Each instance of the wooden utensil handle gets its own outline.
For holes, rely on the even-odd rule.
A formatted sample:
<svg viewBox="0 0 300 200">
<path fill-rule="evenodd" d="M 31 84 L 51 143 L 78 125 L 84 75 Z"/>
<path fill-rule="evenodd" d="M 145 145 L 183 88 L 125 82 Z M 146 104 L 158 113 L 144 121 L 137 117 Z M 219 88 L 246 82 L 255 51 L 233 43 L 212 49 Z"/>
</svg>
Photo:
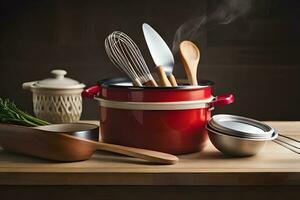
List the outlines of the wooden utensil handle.
<svg viewBox="0 0 300 200">
<path fill-rule="evenodd" d="M 196 75 L 192 75 L 191 79 L 190 77 L 191 83 L 191 85 L 197 86 L 198 84 L 197 78 Z"/>
<path fill-rule="evenodd" d="M 170 74 L 168 77 L 168 79 L 172 86 L 178 86 L 177 82 L 173 74 Z"/>
<path fill-rule="evenodd" d="M 140 79 L 134 79 L 133 82 L 134 87 L 135 86 L 142 87 L 143 86 L 139 80 Z"/>
<path fill-rule="evenodd" d="M 154 87 L 158 87 L 158 85 L 154 79 L 150 80 L 149 81 L 144 83 L 145 87 L 146 86 L 152 87 L 150 86 Z"/>
<path fill-rule="evenodd" d="M 195 67 L 193 67 L 191 69 L 190 65 L 196 66 L 198 65 L 191 62 L 190 64 L 186 63 L 186 60 L 181 56 L 185 71 L 190 85 L 198 85 L 197 78 L 197 68 Z"/>
<path fill-rule="evenodd" d="M 165 164 L 173 164 L 177 163 L 179 159 L 175 156 L 170 154 L 154 151 L 143 149 L 136 148 L 123 146 L 119 145 L 105 143 L 97 142 L 97 149 L 99 150 L 103 150 L 129 156 L 146 160 L 151 162 Z"/>
<path fill-rule="evenodd" d="M 172 86 L 166 75 L 166 74 L 162 66 L 159 66 L 154 69 L 156 70 L 158 77 L 159 75 L 160 83 L 159 85 L 162 86 L 167 86 L 171 87 Z"/>
</svg>

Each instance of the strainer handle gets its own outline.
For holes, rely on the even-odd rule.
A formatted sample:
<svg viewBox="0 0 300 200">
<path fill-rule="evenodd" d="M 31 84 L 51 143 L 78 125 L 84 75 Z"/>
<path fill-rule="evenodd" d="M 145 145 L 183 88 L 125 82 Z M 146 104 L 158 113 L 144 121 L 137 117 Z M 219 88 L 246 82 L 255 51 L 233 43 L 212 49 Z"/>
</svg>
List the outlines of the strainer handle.
<svg viewBox="0 0 300 200">
<path fill-rule="evenodd" d="M 93 85 L 91 86 L 90 86 L 83 90 L 82 95 L 81 93 L 82 97 L 93 99 L 96 95 L 97 97 L 101 92 L 101 87 L 98 85 Z"/>
</svg>

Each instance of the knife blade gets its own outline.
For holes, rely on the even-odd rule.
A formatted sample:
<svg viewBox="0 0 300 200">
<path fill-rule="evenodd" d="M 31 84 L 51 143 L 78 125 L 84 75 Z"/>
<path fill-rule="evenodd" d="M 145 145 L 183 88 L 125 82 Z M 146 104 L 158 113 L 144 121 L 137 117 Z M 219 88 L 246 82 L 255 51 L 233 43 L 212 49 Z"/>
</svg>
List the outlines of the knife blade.
<svg viewBox="0 0 300 200">
<path fill-rule="evenodd" d="M 144 36 L 149 50 L 157 69 L 156 69 L 159 75 L 161 82 L 166 86 L 177 86 L 177 83 L 175 78 L 173 74 L 172 75 L 174 64 L 174 58 L 172 53 L 165 41 L 162 38 L 149 24 L 145 23 L 143 23 L 142 27 Z M 166 74 L 167 78 L 165 76 Z"/>
</svg>

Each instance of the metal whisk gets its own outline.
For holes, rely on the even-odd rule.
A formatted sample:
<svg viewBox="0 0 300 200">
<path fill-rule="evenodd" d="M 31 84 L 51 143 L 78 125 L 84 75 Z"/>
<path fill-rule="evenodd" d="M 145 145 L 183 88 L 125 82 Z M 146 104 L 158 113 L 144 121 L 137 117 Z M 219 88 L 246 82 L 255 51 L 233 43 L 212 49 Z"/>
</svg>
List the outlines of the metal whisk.
<svg viewBox="0 0 300 200">
<path fill-rule="evenodd" d="M 158 86 L 150 72 L 142 55 L 138 47 L 132 39 L 124 33 L 119 31 L 115 31 L 109 35 L 105 40 L 105 46 L 106 52 L 108 56 L 115 66 L 120 70 L 126 73 L 130 78 L 135 86 L 144 86 L 142 85 L 151 86 Z"/>
</svg>

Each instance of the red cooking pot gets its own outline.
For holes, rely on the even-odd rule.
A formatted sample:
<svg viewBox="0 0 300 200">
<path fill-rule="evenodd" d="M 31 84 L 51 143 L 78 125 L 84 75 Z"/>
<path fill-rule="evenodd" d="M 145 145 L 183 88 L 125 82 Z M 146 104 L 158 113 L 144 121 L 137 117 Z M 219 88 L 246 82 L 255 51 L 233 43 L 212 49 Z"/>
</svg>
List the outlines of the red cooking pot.
<svg viewBox="0 0 300 200">
<path fill-rule="evenodd" d="M 205 126 L 211 115 L 212 108 L 217 105 L 224 105 L 232 103 L 234 100 L 233 94 L 216 97 L 212 96 L 212 82 L 208 81 L 203 81 L 197 86 L 191 86 L 183 85 L 175 87 L 134 87 L 128 79 L 122 79 L 108 79 L 100 81 L 97 85 L 91 86 L 83 91 L 82 96 L 95 99 L 99 102 L 101 135 L 104 142 L 165 152 L 175 154 L 180 154 L 194 152 L 203 149 L 208 138 Z"/>
</svg>

